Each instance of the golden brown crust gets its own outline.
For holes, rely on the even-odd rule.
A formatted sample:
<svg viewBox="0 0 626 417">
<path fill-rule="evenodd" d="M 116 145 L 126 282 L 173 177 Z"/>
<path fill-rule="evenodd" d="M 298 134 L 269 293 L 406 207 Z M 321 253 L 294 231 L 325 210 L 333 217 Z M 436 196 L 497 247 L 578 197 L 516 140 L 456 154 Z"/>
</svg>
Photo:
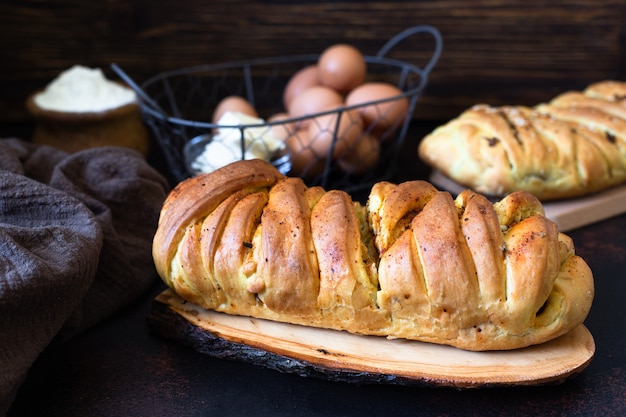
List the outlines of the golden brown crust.
<svg viewBox="0 0 626 417">
<path fill-rule="evenodd" d="M 319 267 L 314 247 L 310 221 L 311 210 L 305 196 L 305 186 L 301 179 L 295 178 L 287 178 L 278 182 L 269 192 L 269 201 L 263 212 L 262 219 L 260 254 L 258 258 L 257 273 L 264 281 L 264 291 L 257 294 L 260 300 L 271 310 L 281 313 L 310 315 L 317 312 L 316 300 L 319 289 Z"/>
<path fill-rule="evenodd" d="M 487 195 L 500 197 L 517 190 L 529 191 L 542 200 L 560 199 L 590 194 L 626 182 L 626 82 L 605 81 L 591 85 L 582 92 L 565 92 L 548 103 L 538 105 L 532 108 L 521 106 L 507 106 L 495 107 L 482 104 L 474 106 L 446 124 L 439 127 L 421 141 L 417 152 L 421 159 L 458 183 Z"/>
<path fill-rule="evenodd" d="M 186 181 L 174 190 L 163 210 L 153 253 L 162 279 L 182 297 L 201 306 L 223 312 L 365 334 L 446 344 L 469 350 L 513 349 L 543 342 L 559 336 L 581 324 L 589 312 L 593 296 L 593 277 L 587 264 L 575 254 L 572 240 L 559 232 L 555 224 L 544 217 L 540 201 L 527 192 L 516 192 L 493 204 L 480 194 L 466 190 L 454 200 L 448 192 L 441 192 L 422 180 L 395 184 L 381 181 L 372 188 L 367 206 L 356 203 L 345 192 L 305 186 L 301 179 L 281 177 L 268 163 L 241 161 L 203 177 Z M 231 178 L 235 185 L 224 191 Z"/>
<path fill-rule="evenodd" d="M 185 228 L 197 219 L 202 218 L 213 211 L 224 200 L 236 191 L 254 191 L 273 186 L 283 175 L 276 170 L 259 160 L 253 160 L 246 164 L 235 164 L 225 167 L 214 175 L 202 175 L 188 179 L 173 189 L 164 203 L 159 220 L 160 225 L 154 237 L 153 256 L 158 273 L 163 277 L 170 275 L 171 262 L 176 243 L 180 240 L 185 232 Z"/>
</svg>

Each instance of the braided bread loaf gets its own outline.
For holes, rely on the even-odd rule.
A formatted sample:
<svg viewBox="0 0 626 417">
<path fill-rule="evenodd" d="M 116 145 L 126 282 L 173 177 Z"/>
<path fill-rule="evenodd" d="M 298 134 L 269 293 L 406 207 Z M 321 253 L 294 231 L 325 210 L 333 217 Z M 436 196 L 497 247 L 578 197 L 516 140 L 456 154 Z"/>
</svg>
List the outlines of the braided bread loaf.
<svg viewBox="0 0 626 417">
<path fill-rule="evenodd" d="M 346 192 L 305 186 L 301 179 L 282 176 L 272 165 L 260 160 L 238 161 L 219 170 L 181 182 L 171 193 L 163 206 L 152 253 L 159 276 L 182 298 L 208 309 L 296 324 L 349 331 L 353 333 L 410 339 L 450 345 L 469 350 L 512 349 L 548 341 L 581 324 L 589 312 L 594 292 L 592 273 L 586 263 L 574 253 L 572 240 L 558 231 L 554 223 L 545 218 L 539 200 L 525 192 L 514 193 L 494 205 L 481 195 L 467 190 L 453 200 L 449 193 L 439 191 L 425 181 L 410 181 L 398 185 L 382 181 L 373 186 L 366 207 L 352 200 Z"/>
<path fill-rule="evenodd" d="M 550 200 L 582 196 L 608 188 L 626 181 L 626 82 L 605 81 L 590 85 L 582 92 L 565 92 L 546 104 L 541 104 L 532 108 L 521 106 L 508 106 L 494 107 L 482 104 L 474 106 L 446 124 L 437 128 L 422 140 L 418 149 L 419 157 L 428 164 L 456 182 L 486 195 L 500 197 L 516 190 L 529 191 L 541 200 Z"/>
</svg>

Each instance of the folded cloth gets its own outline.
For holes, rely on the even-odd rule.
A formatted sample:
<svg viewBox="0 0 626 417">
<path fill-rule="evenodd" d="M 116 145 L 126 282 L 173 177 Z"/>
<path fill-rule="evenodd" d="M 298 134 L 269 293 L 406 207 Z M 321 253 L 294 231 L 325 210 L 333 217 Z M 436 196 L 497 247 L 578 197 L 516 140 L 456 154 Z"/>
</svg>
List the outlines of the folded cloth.
<svg viewBox="0 0 626 417">
<path fill-rule="evenodd" d="M 36 358 L 52 343 L 59 343 L 93 325 L 121 308 L 149 289 L 157 279 L 151 252 L 152 241 L 161 207 L 170 188 L 166 179 L 148 164 L 137 151 L 119 147 L 101 147 L 69 154 L 51 147 L 14 139 L 1 139 L 0 144 L 0 370 L 0 416 L 4 416 Z"/>
</svg>

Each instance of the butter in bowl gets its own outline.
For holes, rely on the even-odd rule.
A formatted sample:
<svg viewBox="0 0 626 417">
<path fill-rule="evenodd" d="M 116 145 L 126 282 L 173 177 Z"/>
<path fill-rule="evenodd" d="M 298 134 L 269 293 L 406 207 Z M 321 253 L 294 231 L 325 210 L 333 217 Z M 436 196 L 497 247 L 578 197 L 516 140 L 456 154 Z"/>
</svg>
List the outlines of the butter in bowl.
<svg viewBox="0 0 626 417">
<path fill-rule="evenodd" d="M 143 123 L 135 92 L 126 86 L 106 78 L 101 69 L 75 65 L 61 73 L 43 89 L 32 94 L 27 101 L 27 109 L 36 121 L 32 139 L 35 143 L 53 146 L 71 153 L 85 149 L 102 146 L 122 146 L 134 149 L 146 156 L 149 149 L 149 134 Z"/>
<path fill-rule="evenodd" d="M 220 117 L 212 134 L 202 134 L 191 139 L 184 147 L 183 152 L 187 169 L 191 175 L 211 172 L 223 166 L 242 159 L 262 159 L 271 163 L 283 174 L 287 174 L 291 169 L 290 156 L 286 149 L 284 142 L 273 134 L 272 127 L 262 119 L 236 111 L 225 111 Z"/>
</svg>

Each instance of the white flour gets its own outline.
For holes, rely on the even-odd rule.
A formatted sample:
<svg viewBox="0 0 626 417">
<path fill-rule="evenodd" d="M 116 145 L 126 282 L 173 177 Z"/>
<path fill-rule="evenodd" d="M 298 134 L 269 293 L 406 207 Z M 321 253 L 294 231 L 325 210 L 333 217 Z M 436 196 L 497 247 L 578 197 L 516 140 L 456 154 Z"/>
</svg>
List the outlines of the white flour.
<svg viewBox="0 0 626 417">
<path fill-rule="evenodd" d="M 136 100 L 136 94 L 132 89 L 125 87 L 106 79 L 101 69 L 93 69 L 78 65 L 76 65 L 62 73 L 47 86 L 44 91 L 36 95 L 34 100 L 39 107 L 47 110 L 67 112 L 99 112 L 122 106 Z"/>
</svg>

